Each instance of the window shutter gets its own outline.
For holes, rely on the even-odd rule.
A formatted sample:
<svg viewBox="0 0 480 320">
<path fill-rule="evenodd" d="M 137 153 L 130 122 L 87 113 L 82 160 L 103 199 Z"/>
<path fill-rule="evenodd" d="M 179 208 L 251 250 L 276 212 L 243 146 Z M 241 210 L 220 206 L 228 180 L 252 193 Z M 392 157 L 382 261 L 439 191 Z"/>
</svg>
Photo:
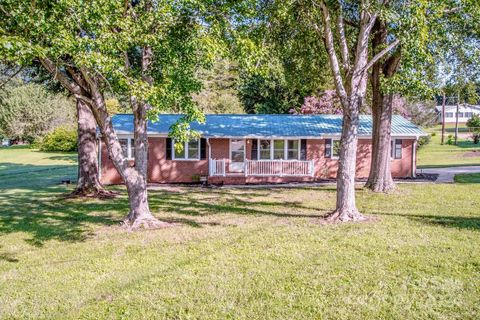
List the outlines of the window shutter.
<svg viewBox="0 0 480 320">
<path fill-rule="evenodd" d="M 300 156 L 300 160 L 306 160 L 306 158 L 307 140 L 305 139 L 301 139 L 301 143 Z"/>
<path fill-rule="evenodd" d="M 252 160 L 258 160 L 258 140 L 256 139 L 252 139 L 252 152 L 251 156 Z"/>
<path fill-rule="evenodd" d="M 200 141 L 200 159 L 206 159 L 206 140 L 205 138 L 201 138 Z"/>
<path fill-rule="evenodd" d="M 166 138 L 166 158 L 167 160 L 171 160 L 172 158 L 172 139 L 170 138 Z"/>
<path fill-rule="evenodd" d="M 325 147 L 324 154 L 325 158 L 331 158 L 332 154 L 331 155 L 332 147 L 332 139 L 325 139 Z"/>
</svg>

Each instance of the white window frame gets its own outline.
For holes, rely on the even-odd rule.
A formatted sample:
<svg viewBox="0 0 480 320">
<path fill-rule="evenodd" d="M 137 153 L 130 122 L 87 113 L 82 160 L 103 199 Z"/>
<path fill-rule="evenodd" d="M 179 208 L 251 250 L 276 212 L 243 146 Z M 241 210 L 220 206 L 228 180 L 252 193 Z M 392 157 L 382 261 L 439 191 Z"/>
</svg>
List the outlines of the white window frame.
<svg viewBox="0 0 480 320">
<path fill-rule="evenodd" d="M 244 156 L 243 158 L 243 162 L 245 162 L 246 158 L 246 140 L 244 139 L 229 139 L 229 158 L 232 162 L 232 140 L 244 141 L 243 142 L 243 152 Z"/>
<path fill-rule="evenodd" d="M 171 148 L 172 156 L 172 160 L 179 161 L 199 161 L 201 156 L 201 150 L 200 139 L 196 139 L 198 146 L 198 157 L 196 158 L 188 158 L 188 151 L 189 145 L 188 147 L 189 141 L 184 142 L 183 149 L 185 157 L 183 158 L 179 158 L 175 156 L 175 141 L 176 140 L 172 139 L 172 144 Z"/>
<path fill-rule="evenodd" d="M 339 141 L 337 142 L 341 143 L 341 139 L 337 138 L 331 138 L 330 152 L 331 158 L 332 159 L 339 159 L 339 155 L 335 156 L 334 153 L 334 146 L 336 141 Z"/>
<path fill-rule="evenodd" d="M 134 147 L 134 145 L 132 145 L 132 140 L 135 138 L 131 137 L 119 137 L 118 140 L 127 140 L 127 160 L 135 160 L 135 158 L 131 155 L 133 154 L 132 150 Z"/>
<path fill-rule="evenodd" d="M 258 161 L 280 161 L 278 160 L 287 161 L 300 161 L 301 153 L 301 139 L 257 139 L 257 150 L 258 154 L 257 155 Z M 284 152 L 283 159 L 274 159 L 274 140 L 283 140 L 284 142 Z M 261 159 L 260 156 L 261 152 L 260 151 L 260 141 L 262 141 L 263 140 L 270 141 L 270 155 L 269 159 Z M 288 141 L 298 141 L 298 145 L 297 152 L 298 156 L 297 159 L 288 159 Z"/>
<path fill-rule="evenodd" d="M 396 141 L 398 140 L 402 141 L 401 146 L 402 149 L 403 149 L 403 139 L 392 138 L 391 140 L 390 147 L 391 147 L 390 152 L 390 156 L 391 160 L 401 160 L 403 157 L 403 150 L 402 150 L 401 151 L 401 156 L 400 158 L 396 158 L 395 155 Z"/>
<path fill-rule="evenodd" d="M 300 161 L 301 155 L 301 139 L 285 139 L 285 147 L 284 154 L 285 160 L 290 161 Z M 296 144 L 298 145 L 297 150 L 297 159 L 288 159 L 288 151 L 290 150 L 288 147 L 288 142 L 290 141 L 295 141 L 299 142 Z"/>
</svg>

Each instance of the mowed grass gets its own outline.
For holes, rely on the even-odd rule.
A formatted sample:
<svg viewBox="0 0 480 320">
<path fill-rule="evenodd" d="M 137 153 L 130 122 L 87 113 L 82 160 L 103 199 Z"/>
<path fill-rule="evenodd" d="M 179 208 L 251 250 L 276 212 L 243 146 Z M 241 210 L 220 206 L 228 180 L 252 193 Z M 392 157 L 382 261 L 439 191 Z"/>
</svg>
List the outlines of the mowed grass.
<svg viewBox="0 0 480 320">
<path fill-rule="evenodd" d="M 455 182 L 460 183 L 480 183 L 480 173 L 474 173 L 470 174 L 459 174 L 455 175 L 454 180 Z"/>
<path fill-rule="evenodd" d="M 77 172 L 76 171 L 77 153 L 43 152 L 31 149 L 27 146 L 19 145 L 5 148 L 0 148 L 0 188 L 31 187 L 43 187 L 47 185 L 57 184 L 66 179 L 75 180 Z"/>
<path fill-rule="evenodd" d="M 283 189 L 214 189 L 179 187 L 163 188 L 149 192 L 152 211 L 159 218 L 177 223 L 174 227 L 151 231 L 129 232 L 119 226 L 128 209 L 125 194 L 114 200 L 64 200 L 61 196 L 70 189 L 47 180 L 43 187 L 17 186 L 9 188 L 4 183 L 0 195 L 0 318 L 39 319 L 342 319 L 478 319 L 480 310 L 480 185 L 402 184 L 394 194 L 378 195 L 360 189 L 357 196 L 359 209 L 374 220 L 366 223 L 331 225 L 319 225 L 320 217 L 334 208 L 335 191 L 332 187 Z"/>
<path fill-rule="evenodd" d="M 450 145 L 446 144 L 449 134 L 454 134 L 454 125 L 448 124 L 446 127 L 445 140 L 445 144 L 441 146 L 441 126 L 439 125 L 425 130 L 429 133 L 435 133 L 430 143 L 419 149 L 417 155 L 417 164 L 418 168 L 446 167 L 453 166 L 465 166 L 480 165 L 480 144 L 474 144 L 468 133 L 468 131 L 464 124 L 459 126 L 459 133 L 461 136 L 458 141 L 458 145 Z"/>
</svg>

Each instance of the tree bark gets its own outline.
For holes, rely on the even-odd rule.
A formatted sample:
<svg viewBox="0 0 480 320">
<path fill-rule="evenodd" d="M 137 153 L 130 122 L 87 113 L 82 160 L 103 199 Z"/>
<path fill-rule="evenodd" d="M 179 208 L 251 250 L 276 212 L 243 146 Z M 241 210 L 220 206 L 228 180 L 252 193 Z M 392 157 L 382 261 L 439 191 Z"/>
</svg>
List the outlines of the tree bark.
<svg viewBox="0 0 480 320">
<path fill-rule="evenodd" d="M 391 172 L 391 130 L 392 108 L 393 94 L 389 94 L 385 96 L 383 94 L 379 94 L 378 101 L 373 100 L 372 109 L 373 132 L 372 141 L 372 156 L 369 177 L 365 186 L 375 192 L 387 192 L 392 191 L 395 187 Z"/>
<path fill-rule="evenodd" d="M 97 197 L 101 198 L 106 197 L 110 197 L 115 194 L 106 190 L 105 190 L 99 179 L 99 171 L 97 158 L 96 123 L 89 106 L 83 101 L 77 100 L 76 104 L 77 108 L 77 114 L 78 150 L 78 176 L 76 188 L 68 197 Z"/>
<path fill-rule="evenodd" d="M 382 78 L 390 78 L 396 73 L 401 57 L 400 52 L 398 49 L 384 61 L 379 59 L 372 67 L 371 83 L 372 93 L 372 153 L 370 171 L 366 186 L 368 188 L 375 192 L 387 192 L 392 191 L 395 187 L 391 172 L 391 159 L 390 155 L 391 141 L 391 123 L 393 111 L 393 94 L 384 94 L 381 82 Z M 385 23 L 378 19 L 374 26 L 374 36 L 372 40 L 372 49 L 374 53 L 384 47 L 387 42 L 387 31 Z"/>
</svg>

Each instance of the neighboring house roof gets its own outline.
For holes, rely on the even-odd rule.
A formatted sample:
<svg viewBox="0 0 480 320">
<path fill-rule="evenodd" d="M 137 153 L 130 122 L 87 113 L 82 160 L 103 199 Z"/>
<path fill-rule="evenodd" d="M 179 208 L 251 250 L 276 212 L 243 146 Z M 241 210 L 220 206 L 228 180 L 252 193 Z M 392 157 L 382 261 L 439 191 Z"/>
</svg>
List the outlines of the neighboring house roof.
<svg viewBox="0 0 480 320">
<path fill-rule="evenodd" d="M 474 109 L 480 111 L 480 105 L 474 105 L 464 104 L 466 105 L 461 104 L 460 106 L 459 104 L 459 109 Z M 455 105 L 446 105 L 445 108 L 447 110 L 453 110 L 457 108 L 457 106 Z M 437 111 L 441 112 L 442 110 L 442 105 L 437 105 L 436 108 Z"/>
<path fill-rule="evenodd" d="M 207 114 L 205 124 L 191 123 L 191 129 L 198 131 L 205 137 L 227 138 L 232 137 L 302 137 L 341 136 L 343 115 L 297 115 L 245 114 Z M 392 136 L 423 136 L 427 134 L 402 116 L 394 115 L 392 119 Z M 148 134 L 167 135 L 170 128 L 181 116 L 177 114 L 160 114 L 158 122 L 148 122 Z M 115 131 L 119 134 L 133 134 L 133 114 L 119 114 L 114 116 L 112 120 Z M 372 130 L 372 117 L 368 115 L 360 115 L 359 135 L 371 136 Z"/>
</svg>

